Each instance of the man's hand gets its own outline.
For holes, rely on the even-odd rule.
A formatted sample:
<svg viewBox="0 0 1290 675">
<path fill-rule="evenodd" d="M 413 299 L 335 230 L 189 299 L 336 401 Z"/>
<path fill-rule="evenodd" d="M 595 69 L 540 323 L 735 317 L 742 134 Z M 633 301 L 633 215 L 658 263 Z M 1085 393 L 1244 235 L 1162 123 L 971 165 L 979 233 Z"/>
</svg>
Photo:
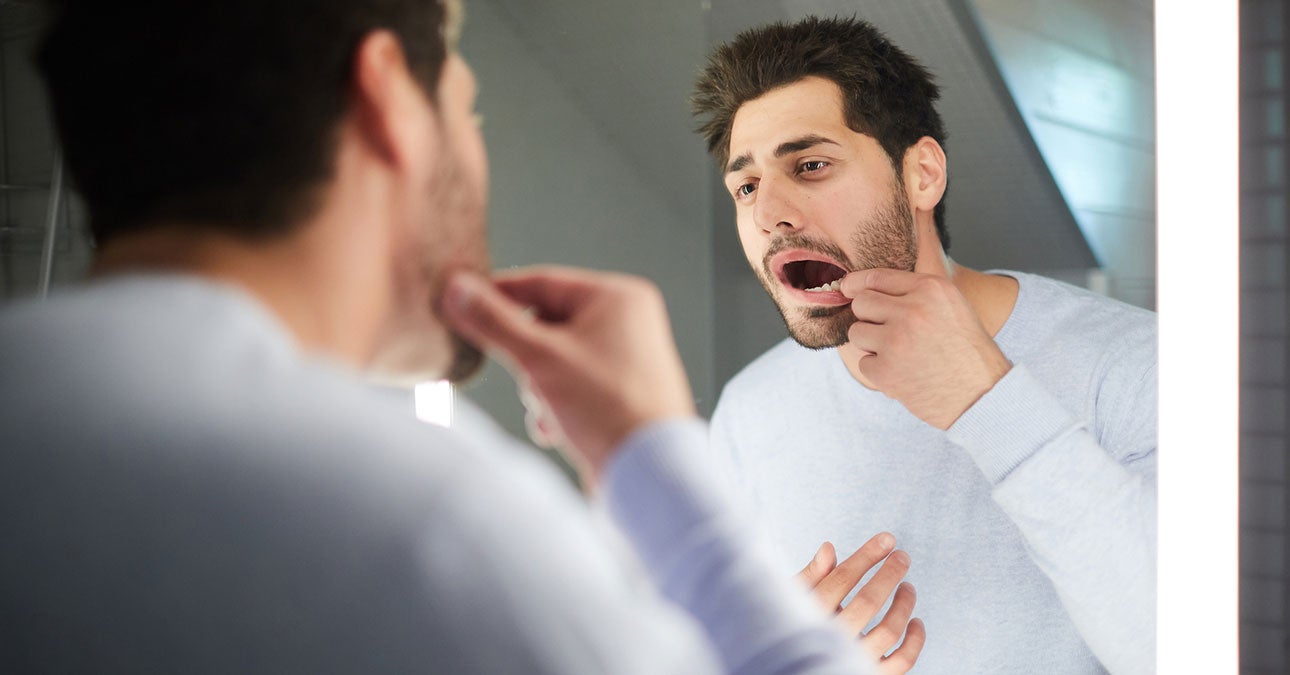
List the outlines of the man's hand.
<svg viewBox="0 0 1290 675">
<path fill-rule="evenodd" d="M 857 320 L 848 330 L 850 344 L 863 353 L 856 367 L 874 387 L 903 404 L 914 415 L 938 429 L 948 429 L 958 417 L 996 384 L 1012 366 L 986 331 L 975 311 L 949 279 L 934 275 L 879 268 L 850 273 L 840 283 L 841 292 L 852 299 L 852 310 Z"/>
<path fill-rule="evenodd" d="M 910 566 L 909 556 L 904 551 L 894 550 L 895 538 L 889 533 L 880 533 L 869 540 L 848 558 L 838 564 L 833 546 L 825 541 L 812 560 L 797 576 L 812 589 L 815 597 L 828 610 L 836 613 L 838 622 L 846 632 L 860 636 L 861 646 L 878 662 L 880 672 L 886 675 L 901 675 L 911 669 L 919 656 L 926 639 L 925 627 L 920 619 L 910 619 L 915 603 L 915 593 L 912 584 L 900 583 Z M 844 608 L 840 603 L 862 578 L 885 557 L 886 561 Z M 894 589 L 895 596 L 887 613 L 879 623 L 866 634 L 860 634 L 866 624 L 876 616 Z"/>
<path fill-rule="evenodd" d="M 568 268 L 544 267 L 505 273 L 490 281 L 461 272 L 451 278 L 443 300 L 443 317 L 462 337 L 486 350 L 500 352 L 532 400 L 526 402 L 543 437 L 573 452 L 593 478 L 599 476 L 613 451 L 633 430 L 660 419 L 695 416 L 692 393 L 671 333 L 663 298 L 654 285 L 640 278 Z"/>
</svg>

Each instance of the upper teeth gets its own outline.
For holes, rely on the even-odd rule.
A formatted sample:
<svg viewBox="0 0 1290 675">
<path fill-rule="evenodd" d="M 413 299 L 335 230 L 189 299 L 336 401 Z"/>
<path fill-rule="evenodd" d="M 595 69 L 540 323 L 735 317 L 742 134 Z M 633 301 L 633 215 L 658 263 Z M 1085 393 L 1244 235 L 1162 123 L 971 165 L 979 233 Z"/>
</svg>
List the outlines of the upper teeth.
<svg viewBox="0 0 1290 675">
<path fill-rule="evenodd" d="M 840 278 L 830 283 L 824 284 L 817 287 L 804 289 L 808 292 L 814 292 L 837 291 L 840 289 Z"/>
</svg>

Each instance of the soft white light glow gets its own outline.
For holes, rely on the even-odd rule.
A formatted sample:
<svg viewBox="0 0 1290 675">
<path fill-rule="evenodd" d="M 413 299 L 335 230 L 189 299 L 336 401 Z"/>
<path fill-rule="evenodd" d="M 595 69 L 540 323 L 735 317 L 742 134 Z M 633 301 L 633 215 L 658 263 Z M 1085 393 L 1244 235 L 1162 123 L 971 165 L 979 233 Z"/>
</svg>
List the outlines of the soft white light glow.
<svg viewBox="0 0 1290 675">
<path fill-rule="evenodd" d="M 449 381 L 433 381 L 417 384 L 414 390 L 416 415 L 422 421 L 446 427 L 451 426 L 453 407 L 453 389 Z"/>
<path fill-rule="evenodd" d="M 1156 2 L 1155 10 L 1157 117 L 1158 296 L 1160 352 L 1158 673 L 1238 673 L 1238 424 L 1239 273 L 1238 104 L 1238 11 L 1236 2 Z"/>
</svg>

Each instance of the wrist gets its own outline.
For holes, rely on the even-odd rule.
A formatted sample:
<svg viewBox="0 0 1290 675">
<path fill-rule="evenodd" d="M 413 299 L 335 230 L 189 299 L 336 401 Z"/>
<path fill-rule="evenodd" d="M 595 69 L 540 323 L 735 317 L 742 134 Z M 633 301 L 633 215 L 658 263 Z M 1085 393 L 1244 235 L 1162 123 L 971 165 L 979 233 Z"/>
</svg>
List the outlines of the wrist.
<svg viewBox="0 0 1290 675">
<path fill-rule="evenodd" d="M 941 430 L 946 431 L 998 384 L 1008 374 L 1013 364 L 1000 354 L 999 359 L 986 365 L 979 376 L 970 384 L 966 385 L 961 389 L 963 396 L 960 400 L 958 405 L 952 407 L 953 413 L 931 423 Z"/>
</svg>

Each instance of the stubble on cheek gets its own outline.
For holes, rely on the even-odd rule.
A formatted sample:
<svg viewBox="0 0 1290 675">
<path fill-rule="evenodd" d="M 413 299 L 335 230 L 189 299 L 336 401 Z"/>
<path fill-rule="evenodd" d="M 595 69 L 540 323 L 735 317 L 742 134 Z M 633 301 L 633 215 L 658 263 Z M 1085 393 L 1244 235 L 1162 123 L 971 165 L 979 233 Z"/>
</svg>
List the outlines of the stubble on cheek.
<svg viewBox="0 0 1290 675">
<path fill-rule="evenodd" d="M 858 227 L 853 231 L 850 243 L 855 253 L 856 270 L 887 268 L 913 272 L 917 261 L 917 236 L 914 221 L 908 203 L 900 198 L 901 192 L 893 188 L 893 198 L 872 217 L 870 227 Z"/>
</svg>

